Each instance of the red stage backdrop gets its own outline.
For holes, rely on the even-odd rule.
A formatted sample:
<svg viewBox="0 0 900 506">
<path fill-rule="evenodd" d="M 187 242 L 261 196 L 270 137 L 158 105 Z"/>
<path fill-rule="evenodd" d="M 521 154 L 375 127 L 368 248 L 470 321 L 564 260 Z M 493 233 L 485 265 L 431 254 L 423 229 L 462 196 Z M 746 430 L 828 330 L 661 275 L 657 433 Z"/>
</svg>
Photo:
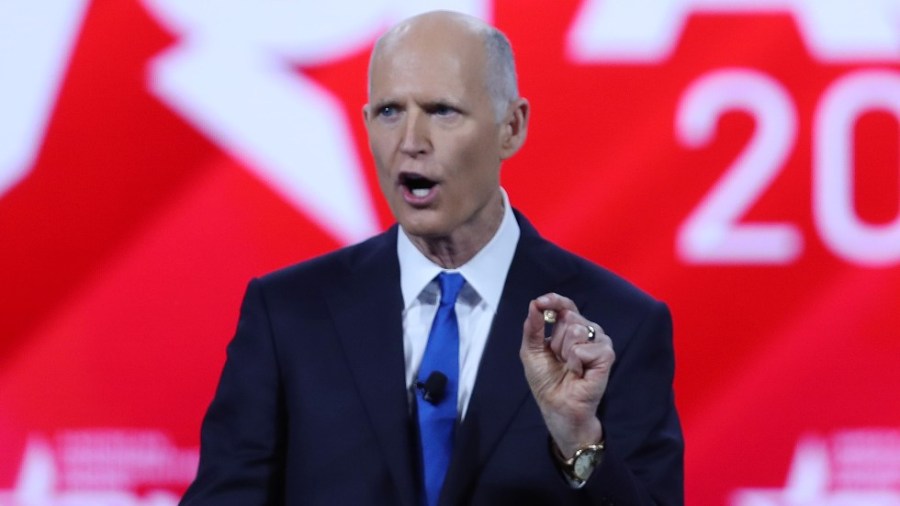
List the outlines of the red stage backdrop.
<svg viewBox="0 0 900 506">
<path fill-rule="evenodd" d="M 502 171 L 511 200 L 551 239 L 624 275 L 672 306 L 676 326 L 677 398 L 686 434 L 687 504 L 694 506 L 900 505 L 900 58 L 900 0 L 457 0 L 453 1 L 373 0 L 315 2 L 296 0 L 3 0 L 0 14 L 0 505 L 173 505 L 195 472 L 200 420 L 212 395 L 248 278 L 364 238 L 390 225 L 391 217 L 378 192 L 362 123 L 368 50 L 378 33 L 405 16 L 439 6 L 490 19 L 510 35 L 517 52 L 522 94 L 531 100 L 533 114 L 528 144 Z"/>
</svg>

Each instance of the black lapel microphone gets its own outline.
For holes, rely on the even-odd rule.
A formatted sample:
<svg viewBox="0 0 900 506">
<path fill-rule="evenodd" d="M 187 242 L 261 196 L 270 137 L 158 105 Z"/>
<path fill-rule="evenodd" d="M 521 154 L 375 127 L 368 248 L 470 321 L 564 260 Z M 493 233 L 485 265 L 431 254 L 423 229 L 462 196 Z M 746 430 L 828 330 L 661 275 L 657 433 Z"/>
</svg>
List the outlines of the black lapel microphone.
<svg viewBox="0 0 900 506">
<path fill-rule="evenodd" d="M 422 391 L 424 400 L 434 405 L 438 404 L 444 397 L 446 393 L 446 388 L 448 379 L 447 376 L 439 371 L 433 371 L 424 382 L 420 381 L 416 382 L 416 388 Z"/>
</svg>

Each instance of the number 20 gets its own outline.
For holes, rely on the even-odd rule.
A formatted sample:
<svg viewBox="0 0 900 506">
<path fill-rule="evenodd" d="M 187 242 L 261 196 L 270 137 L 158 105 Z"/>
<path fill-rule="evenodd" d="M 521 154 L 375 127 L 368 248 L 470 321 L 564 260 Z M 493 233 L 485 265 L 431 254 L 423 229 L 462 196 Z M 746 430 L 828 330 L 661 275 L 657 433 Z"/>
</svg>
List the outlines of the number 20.
<svg viewBox="0 0 900 506">
<path fill-rule="evenodd" d="M 789 223 L 739 223 L 740 219 L 776 178 L 796 139 L 797 115 L 791 99 L 779 83 L 767 75 L 748 69 L 723 69 L 702 77 L 685 92 L 676 115 L 676 133 L 683 144 L 695 148 L 711 142 L 718 118 L 727 111 L 744 110 L 755 118 L 757 127 L 749 143 L 684 223 L 678 233 L 677 248 L 682 259 L 691 263 L 724 264 L 786 264 L 796 260 L 803 251 L 803 237 L 798 227 Z M 859 219 L 853 207 L 853 129 L 859 117 L 869 110 L 887 110 L 900 120 L 900 73 L 883 70 L 868 70 L 854 73 L 840 79 L 825 91 L 814 117 L 812 205 L 816 227 L 823 241 L 834 253 L 848 261 L 869 266 L 883 266 L 900 262 L 900 215 L 889 224 L 873 225 Z"/>
</svg>

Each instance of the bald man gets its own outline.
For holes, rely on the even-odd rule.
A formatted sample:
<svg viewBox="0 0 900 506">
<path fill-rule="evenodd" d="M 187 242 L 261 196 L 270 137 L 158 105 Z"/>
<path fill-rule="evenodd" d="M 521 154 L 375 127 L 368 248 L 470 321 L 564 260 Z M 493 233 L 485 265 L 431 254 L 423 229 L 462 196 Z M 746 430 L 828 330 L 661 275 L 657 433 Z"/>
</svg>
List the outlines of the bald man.
<svg viewBox="0 0 900 506">
<path fill-rule="evenodd" d="M 403 21 L 380 38 L 374 47 L 369 72 L 369 101 L 362 110 L 381 189 L 398 224 L 363 243 L 255 279 L 249 284 L 217 392 L 202 425 L 200 469 L 182 504 L 472 505 L 683 504 L 683 442 L 672 391 L 674 365 L 670 316 L 666 307 L 621 278 L 544 240 L 522 215 L 514 210 L 500 184 L 500 164 L 519 150 L 526 138 L 530 108 L 518 92 L 512 51 L 504 34 L 476 19 L 452 12 L 432 12 Z M 443 335 L 453 335 L 436 377 L 429 374 Z M 437 444 L 429 416 L 438 411 L 451 422 L 440 426 Z M 434 330 L 452 320 L 452 334 Z M 456 280 L 450 300 L 446 279 Z"/>
</svg>

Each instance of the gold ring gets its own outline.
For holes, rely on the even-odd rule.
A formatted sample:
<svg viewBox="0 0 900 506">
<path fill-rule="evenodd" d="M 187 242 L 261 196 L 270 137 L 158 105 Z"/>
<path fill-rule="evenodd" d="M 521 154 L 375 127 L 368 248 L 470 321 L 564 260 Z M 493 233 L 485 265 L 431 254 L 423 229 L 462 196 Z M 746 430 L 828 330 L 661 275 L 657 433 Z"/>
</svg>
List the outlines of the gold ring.
<svg viewBox="0 0 900 506">
<path fill-rule="evenodd" d="M 594 340 L 596 336 L 596 332 L 593 326 L 589 325 L 586 325 L 586 326 L 588 330 L 587 340 L 590 341 L 594 341 Z"/>
</svg>

